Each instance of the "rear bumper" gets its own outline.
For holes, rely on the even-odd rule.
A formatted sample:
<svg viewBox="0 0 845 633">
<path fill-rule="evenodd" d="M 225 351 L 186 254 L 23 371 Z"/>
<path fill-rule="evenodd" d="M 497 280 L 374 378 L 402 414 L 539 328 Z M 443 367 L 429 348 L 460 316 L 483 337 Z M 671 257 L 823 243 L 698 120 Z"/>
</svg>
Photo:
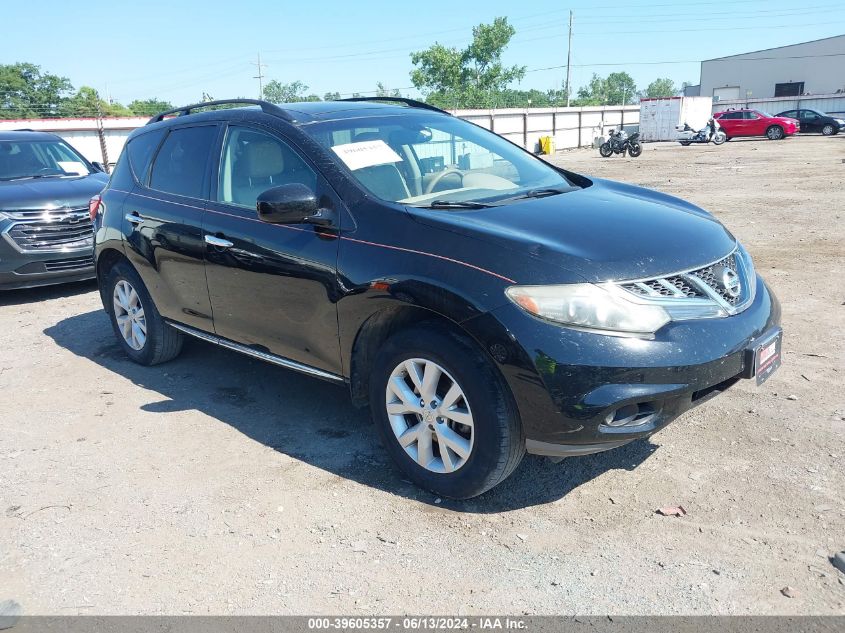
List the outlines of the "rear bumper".
<svg viewBox="0 0 845 633">
<path fill-rule="evenodd" d="M 781 307 L 760 278 L 754 303 L 740 314 L 724 318 L 677 322 L 665 326 L 651 339 L 616 337 L 571 329 L 534 319 L 510 304 L 474 320 L 472 332 L 494 357 L 513 394 L 522 422 L 528 451 L 543 455 L 563 456 L 586 454 L 614 448 L 658 431 L 686 411 L 730 388 L 741 379 L 751 377 L 747 349 L 779 327 Z"/>
</svg>

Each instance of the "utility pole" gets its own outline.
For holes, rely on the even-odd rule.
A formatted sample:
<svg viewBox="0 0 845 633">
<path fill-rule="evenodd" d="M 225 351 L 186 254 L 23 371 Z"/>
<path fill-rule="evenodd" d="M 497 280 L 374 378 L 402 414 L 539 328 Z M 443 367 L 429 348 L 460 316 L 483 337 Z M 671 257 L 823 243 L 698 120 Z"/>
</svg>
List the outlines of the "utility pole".
<svg viewBox="0 0 845 633">
<path fill-rule="evenodd" d="M 569 14 L 568 49 L 567 57 L 565 91 L 566 91 L 566 106 L 570 107 L 570 94 L 571 90 L 570 86 L 571 70 L 571 53 L 572 35 L 573 11 L 570 9 Z"/>
<path fill-rule="evenodd" d="M 261 63 L 260 51 L 257 56 L 257 62 L 252 62 L 252 64 L 257 66 L 257 75 L 252 78 L 258 79 L 259 85 L 259 94 L 258 98 L 263 100 L 263 80 L 264 76 L 262 70 L 262 69 L 268 65 Z"/>
</svg>

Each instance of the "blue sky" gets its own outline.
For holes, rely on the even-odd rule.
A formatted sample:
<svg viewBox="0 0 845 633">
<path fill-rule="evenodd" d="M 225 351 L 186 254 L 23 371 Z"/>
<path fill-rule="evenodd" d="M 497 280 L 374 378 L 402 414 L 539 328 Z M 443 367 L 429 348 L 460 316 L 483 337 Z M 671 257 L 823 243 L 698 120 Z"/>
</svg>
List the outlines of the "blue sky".
<svg viewBox="0 0 845 633">
<path fill-rule="evenodd" d="M 642 88 L 659 75 L 698 83 L 699 60 L 815 39 L 845 33 L 845 3 L 828 0 L 754 0 L 670 2 L 666 0 L 574 0 L 568 4 L 559 0 L 465 2 L 432 0 L 425 2 L 335 0 L 299 1 L 242 0 L 224 3 L 194 0 L 129 2 L 89 0 L 83 3 L 50 0 L 34 5 L 22 2 L 4 3 L 0 63 L 31 61 L 48 71 L 69 77 L 75 86 L 90 85 L 126 104 L 135 98 L 158 97 L 178 104 L 198 101 L 205 91 L 214 97 L 257 96 L 255 57 L 260 50 L 266 77 L 284 82 L 302 80 L 314 93 L 375 91 L 377 81 L 410 94 L 410 53 L 436 42 L 462 47 L 470 41 L 472 26 L 506 15 L 518 31 L 505 55 L 505 62 L 529 67 L 522 88 L 546 89 L 562 85 L 565 68 L 544 69 L 566 64 L 568 9 L 575 11 L 572 62 L 574 88 L 586 82 L 594 71 L 602 75 L 618 70 L 628 71 Z"/>
</svg>

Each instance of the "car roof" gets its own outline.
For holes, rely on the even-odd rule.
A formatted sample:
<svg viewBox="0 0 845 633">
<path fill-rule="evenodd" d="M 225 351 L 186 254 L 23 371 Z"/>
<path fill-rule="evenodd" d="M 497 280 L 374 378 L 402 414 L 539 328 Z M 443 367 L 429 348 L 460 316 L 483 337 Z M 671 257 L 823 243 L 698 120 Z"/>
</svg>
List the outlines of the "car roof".
<svg viewBox="0 0 845 633">
<path fill-rule="evenodd" d="M 0 131 L 0 142 L 23 141 L 43 141 L 47 140 L 51 141 L 62 140 L 57 135 L 49 132 L 26 130 L 11 130 L 9 131 Z"/>
</svg>

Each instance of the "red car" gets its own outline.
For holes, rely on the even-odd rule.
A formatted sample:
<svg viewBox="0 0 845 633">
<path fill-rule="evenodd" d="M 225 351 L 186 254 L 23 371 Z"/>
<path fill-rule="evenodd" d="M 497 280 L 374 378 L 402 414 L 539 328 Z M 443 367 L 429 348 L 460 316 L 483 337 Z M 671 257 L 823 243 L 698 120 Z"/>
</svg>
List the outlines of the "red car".
<svg viewBox="0 0 845 633">
<path fill-rule="evenodd" d="M 765 136 L 771 140 L 778 140 L 796 133 L 799 129 L 799 124 L 797 120 L 785 117 L 773 116 L 758 110 L 746 109 L 742 110 L 729 110 L 713 114 L 728 138 L 754 136 Z"/>
</svg>

